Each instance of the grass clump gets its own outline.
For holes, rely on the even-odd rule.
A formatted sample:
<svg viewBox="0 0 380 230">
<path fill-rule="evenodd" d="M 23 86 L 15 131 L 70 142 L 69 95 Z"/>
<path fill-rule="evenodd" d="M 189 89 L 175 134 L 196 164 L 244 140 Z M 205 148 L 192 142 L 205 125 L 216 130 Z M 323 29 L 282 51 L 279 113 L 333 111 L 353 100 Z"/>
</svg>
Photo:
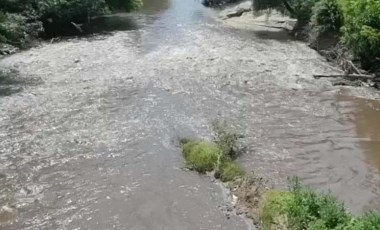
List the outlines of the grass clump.
<svg viewBox="0 0 380 230">
<path fill-rule="evenodd" d="M 380 216 L 379 214 L 370 212 L 371 213 L 366 213 L 360 217 L 357 218 L 352 220 L 350 223 L 345 226 L 344 230 L 376 230 L 380 229 Z"/>
<path fill-rule="evenodd" d="M 320 194 L 310 189 L 301 186 L 297 178 L 295 178 L 290 181 L 289 191 L 293 194 L 293 199 L 287 204 L 286 208 L 292 229 L 298 230 L 305 229 L 335 229 L 343 226 L 352 218 L 347 213 L 342 203 L 338 202 L 336 198 L 329 194 Z"/>
<path fill-rule="evenodd" d="M 185 159 L 186 165 L 191 169 L 203 174 L 207 172 L 214 171 L 216 176 L 224 182 L 232 181 L 245 175 L 245 171 L 237 164 L 232 161 L 229 156 L 225 156 L 221 148 L 217 144 L 201 141 L 182 140 L 181 142 L 183 145 L 183 155 Z"/>
<path fill-rule="evenodd" d="M 265 195 L 260 208 L 260 217 L 262 224 L 264 230 L 281 229 L 304 230 L 371 230 L 380 229 L 380 215 L 375 213 L 367 213 L 360 217 L 354 217 L 346 211 L 343 204 L 330 194 L 322 194 L 301 186 L 297 178 L 290 180 L 289 191 L 269 192 Z"/>
<path fill-rule="evenodd" d="M 221 164 L 221 166 L 219 170 L 219 178 L 224 182 L 232 181 L 239 178 L 243 177 L 245 175 L 245 171 L 237 164 L 231 161 L 227 161 L 227 162 Z"/>
<path fill-rule="evenodd" d="M 221 149 L 224 156 L 229 158 L 234 159 L 237 157 L 236 144 L 238 139 L 243 137 L 239 135 L 233 131 L 232 130 L 228 125 L 226 121 L 225 121 L 216 120 L 212 122 L 211 126 L 214 133 L 214 141 Z"/>
<path fill-rule="evenodd" d="M 245 171 L 237 164 L 232 161 L 236 156 L 235 145 L 236 147 L 236 142 L 239 136 L 230 130 L 227 126 L 226 122 L 214 121 L 212 127 L 215 134 L 214 143 L 202 141 L 197 141 L 186 139 L 181 140 L 183 156 L 188 167 L 200 173 L 204 173 L 214 171 L 216 177 L 220 179 L 224 182 L 232 181 L 245 175 Z"/>
<path fill-rule="evenodd" d="M 212 171 L 218 167 L 218 162 L 221 156 L 221 149 L 215 144 L 206 142 L 198 141 L 189 141 L 183 145 L 183 155 L 185 159 L 187 166 L 192 169 L 200 173 L 205 173 L 209 171 Z"/>
<path fill-rule="evenodd" d="M 287 229 L 288 224 L 287 223 L 287 213 L 286 208 L 288 203 L 289 203 L 293 200 L 293 196 L 290 192 L 284 191 L 268 191 L 263 197 L 260 207 L 259 213 L 262 226 L 264 230 L 279 229 Z"/>
</svg>

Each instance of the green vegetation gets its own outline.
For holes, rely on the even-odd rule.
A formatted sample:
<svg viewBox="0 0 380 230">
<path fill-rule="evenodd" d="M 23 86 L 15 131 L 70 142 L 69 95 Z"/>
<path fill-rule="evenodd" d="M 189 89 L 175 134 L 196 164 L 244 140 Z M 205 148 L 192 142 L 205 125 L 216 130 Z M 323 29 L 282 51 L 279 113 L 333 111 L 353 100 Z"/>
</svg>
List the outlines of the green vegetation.
<svg viewBox="0 0 380 230">
<path fill-rule="evenodd" d="M 218 167 L 218 162 L 221 156 L 221 152 L 220 148 L 216 145 L 212 143 L 203 142 L 199 141 L 191 141 L 183 145 L 183 155 L 186 161 L 186 164 L 192 169 L 201 173 L 205 173 L 209 171 L 212 171 Z"/>
<path fill-rule="evenodd" d="M 354 217 L 346 211 L 342 203 L 338 202 L 335 197 L 328 194 L 318 193 L 308 188 L 302 187 L 299 183 L 297 178 L 290 181 L 289 191 L 270 191 L 265 195 L 260 208 L 260 217 L 264 230 L 279 229 L 306 230 L 349 230 L 380 229 L 380 214 L 367 213 L 360 217 Z"/>
<path fill-rule="evenodd" d="M 32 40 L 39 36 L 45 35 L 50 36 L 55 36 L 66 33 L 68 29 L 75 30 L 71 22 L 78 24 L 89 23 L 91 17 L 108 13 L 112 10 L 124 10 L 128 11 L 141 7 L 143 1 L 139 0 L 52 0 L 0 0 L 0 45 L 6 43 L 18 47 L 27 47 Z"/>
<path fill-rule="evenodd" d="M 224 121 L 216 120 L 212 122 L 211 126 L 215 136 L 214 138 L 214 142 L 221 148 L 222 152 L 223 155 L 232 159 L 236 158 L 237 157 L 237 153 L 234 149 L 235 146 L 236 148 L 236 143 L 239 138 L 241 138 L 241 136 L 232 131 L 230 127 L 229 128 L 226 122 L 227 121 Z"/>
<path fill-rule="evenodd" d="M 310 19 L 312 15 L 312 9 L 315 4 L 318 0 L 257 0 L 255 1 L 254 2 L 254 9 L 258 11 L 272 8 L 287 13 L 291 16 L 298 19 L 301 24 L 305 24 L 305 23 L 309 22 Z"/>
<path fill-rule="evenodd" d="M 253 2 L 256 11 L 272 8 L 285 12 L 299 20 L 295 29 L 299 31 L 300 27 L 309 28 L 308 32 L 311 32 L 311 36 L 312 40 L 321 36 L 332 35 L 336 36 L 350 53 L 354 58 L 359 60 L 363 68 L 375 71 L 380 71 L 380 0 L 257 0 Z"/>
<path fill-rule="evenodd" d="M 309 188 L 302 186 L 296 177 L 289 180 L 289 187 L 287 191 L 268 190 L 262 186 L 262 179 L 258 179 L 246 174 L 242 168 L 232 160 L 236 155 L 231 153 L 236 147 L 236 143 L 239 137 L 227 126 L 226 122 L 221 122 L 217 121 L 212 123 L 212 127 L 215 133 L 214 143 L 184 139 L 181 140 L 186 165 L 191 169 L 203 174 L 211 171 L 215 172 L 214 176 L 224 182 L 231 182 L 229 185 L 232 191 L 238 198 L 238 204 L 248 208 L 248 214 L 260 223 L 263 230 L 374 230 L 380 229 L 380 214 L 374 213 L 366 213 L 358 217 L 351 215 L 345 208 L 343 204 L 330 194 L 319 193 Z"/>
<path fill-rule="evenodd" d="M 223 163 L 222 163 L 219 169 L 219 178 L 224 182 L 232 181 L 238 178 L 242 178 L 245 174 L 245 171 L 237 164 L 231 161 L 227 161 Z"/>
<path fill-rule="evenodd" d="M 186 165 L 191 169 L 203 174 L 207 172 L 215 171 L 215 175 L 219 178 L 224 182 L 228 182 L 240 177 L 244 176 L 245 172 L 240 166 L 233 162 L 229 156 L 223 154 L 222 148 L 216 144 L 202 141 L 190 141 L 182 141 L 183 145 L 183 155 L 185 159 Z"/>
<path fill-rule="evenodd" d="M 245 175 L 245 171 L 237 164 L 232 161 L 236 155 L 234 150 L 238 136 L 230 130 L 225 122 L 216 121 L 211 124 L 215 133 L 214 143 L 212 143 L 201 141 L 195 141 L 186 139 L 182 139 L 181 142 L 183 150 L 183 154 L 187 166 L 191 169 L 203 174 L 204 173 L 214 171 L 216 177 L 221 179 L 224 182 L 232 181 Z"/>
<path fill-rule="evenodd" d="M 375 66 L 380 69 L 380 0 L 347 0 L 343 1 L 341 0 L 341 4 L 344 12 L 344 17 L 345 23 L 343 29 L 343 41 L 350 49 L 356 57 L 359 57 L 363 65 L 363 67 L 369 69 Z"/>
<path fill-rule="evenodd" d="M 336 0 L 319 0 L 314 6 L 312 10 L 312 15 L 310 20 L 311 28 L 316 32 L 322 34 L 331 32 L 335 33 L 339 33 L 340 28 L 343 26 L 343 14 L 341 8 Z"/>
<path fill-rule="evenodd" d="M 286 229 L 288 225 L 288 220 L 286 214 L 287 213 L 286 208 L 288 203 L 290 203 L 293 198 L 292 193 L 285 191 L 269 191 L 264 194 L 261 202 L 260 213 L 260 219 L 264 230 L 279 229 Z"/>
</svg>

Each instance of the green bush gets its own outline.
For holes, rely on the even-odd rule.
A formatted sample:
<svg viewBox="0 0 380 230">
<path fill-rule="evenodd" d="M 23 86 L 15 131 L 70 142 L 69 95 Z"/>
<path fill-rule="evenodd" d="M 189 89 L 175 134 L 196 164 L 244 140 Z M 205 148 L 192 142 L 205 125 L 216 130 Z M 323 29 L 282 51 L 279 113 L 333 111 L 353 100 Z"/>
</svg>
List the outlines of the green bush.
<svg viewBox="0 0 380 230">
<path fill-rule="evenodd" d="M 343 3 L 345 26 L 344 24 L 343 31 L 344 35 L 343 38 L 344 42 L 354 55 L 359 58 L 364 68 L 370 69 L 372 67 L 380 68 L 380 16 L 380 0 L 345 0 Z"/>
<path fill-rule="evenodd" d="M 184 139 L 181 140 L 182 148 L 182 152 L 185 159 L 186 165 L 191 169 L 203 174 L 204 173 L 212 171 L 215 171 L 215 176 L 224 182 L 232 181 L 245 175 L 245 171 L 237 164 L 232 161 L 229 156 L 224 155 L 221 147 L 217 144 L 199 141 L 193 141 Z"/>
<path fill-rule="evenodd" d="M 227 162 L 222 163 L 219 168 L 219 175 L 220 179 L 224 182 L 232 181 L 238 178 L 240 178 L 244 176 L 245 175 L 245 171 L 237 164 L 233 162 L 229 161 L 225 161 Z"/>
<path fill-rule="evenodd" d="M 338 33 L 343 25 L 343 14 L 340 6 L 336 0 L 321 0 L 315 4 L 312 11 L 312 15 L 310 24 L 313 30 L 318 33 L 322 34 L 330 32 L 334 33 Z"/>
<path fill-rule="evenodd" d="M 290 221 L 291 226 L 296 230 L 309 229 L 311 225 L 318 226 L 320 229 L 322 224 L 328 229 L 333 229 L 337 227 L 341 226 L 347 222 L 350 218 L 347 214 L 343 204 L 338 202 L 335 197 L 334 197 L 329 194 L 319 194 L 314 191 L 310 189 L 301 187 L 297 179 L 296 178 L 290 181 L 290 191 L 293 195 L 292 202 L 288 203 L 287 210 Z M 314 222 L 318 220 L 318 223 Z"/>
<path fill-rule="evenodd" d="M 233 159 L 237 156 L 237 154 L 234 150 L 234 147 L 236 147 L 236 143 L 237 141 L 241 136 L 232 131 L 230 127 L 228 127 L 227 122 L 224 121 L 214 120 L 211 125 L 215 136 L 214 138 L 214 142 L 220 147 L 224 156 L 228 158 Z"/>
<path fill-rule="evenodd" d="M 354 219 L 350 222 L 344 227 L 344 230 L 376 230 L 380 229 L 380 215 L 375 213 L 365 213 L 364 215 L 355 219 Z"/>
<path fill-rule="evenodd" d="M 347 213 L 342 203 L 338 202 L 334 197 L 328 194 L 324 194 L 318 193 L 308 188 L 300 186 L 297 178 L 290 181 L 289 191 L 277 192 L 269 192 L 262 204 L 260 214 L 263 224 L 264 230 L 272 229 L 271 225 L 274 223 L 277 225 L 285 225 L 285 229 L 300 230 L 329 230 L 333 229 L 340 230 L 347 229 L 348 225 L 352 223 L 353 217 Z M 358 219 L 357 223 L 361 223 L 364 221 Z M 367 223 L 371 221 L 366 220 Z"/>
<path fill-rule="evenodd" d="M 289 0 L 290 5 L 291 5 L 295 12 L 295 16 L 299 21 L 304 22 L 306 23 L 310 21 L 312 14 L 312 10 L 314 6 L 319 0 Z"/>
<path fill-rule="evenodd" d="M 263 195 L 263 197 L 260 206 L 259 214 L 263 229 L 265 230 L 278 229 L 287 229 L 289 225 L 288 222 L 287 211 L 286 209 L 288 205 L 293 199 L 293 194 L 287 191 L 270 191 Z"/>
<path fill-rule="evenodd" d="M 254 9 L 257 10 L 263 10 L 273 8 L 271 9 L 276 9 L 282 12 L 287 13 L 291 16 L 298 19 L 298 21 L 302 24 L 309 22 L 312 14 L 312 10 L 313 6 L 320 0 L 255 0 L 254 3 Z M 288 7 L 285 6 L 288 5 Z"/>
<path fill-rule="evenodd" d="M 5 42 L 21 47 L 25 47 L 33 38 L 38 36 L 38 35 L 42 30 L 42 25 L 39 21 L 29 22 L 27 17 L 19 14 L 11 14 L 7 13 L 2 16 L 0 20 L 2 20 L 0 27 L 0 38 L 1 42 Z"/>
<path fill-rule="evenodd" d="M 3 43 L 7 41 L 6 37 L 5 36 L 6 32 L 5 34 L 5 29 L 4 24 L 3 24 L 6 19 L 6 17 L 4 13 L 2 12 L 0 12 L 0 43 Z"/>
<path fill-rule="evenodd" d="M 183 145 L 183 155 L 185 159 L 187 165 L 192 169 L 200 173 L 205 173 L 217 169 L 221 156 L 221 149 L 216 145 L 211 143 L 196 141 L 190 141 Z"/>
</svg>

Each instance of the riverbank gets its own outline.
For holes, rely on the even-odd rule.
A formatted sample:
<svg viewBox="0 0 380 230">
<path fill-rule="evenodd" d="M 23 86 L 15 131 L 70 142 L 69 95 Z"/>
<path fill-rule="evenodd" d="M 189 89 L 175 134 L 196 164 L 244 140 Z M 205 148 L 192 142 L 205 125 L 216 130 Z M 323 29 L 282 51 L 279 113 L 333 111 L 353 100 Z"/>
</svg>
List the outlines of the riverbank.
<svg viewBox="0 0 380 230">
<path fill-rule="evenodd" d="M 0 97 L 0 204 L 17 215 L 13 224 L 0 226 L 11 230 L 75 228 L 116 229 L 250 229 L 245 221 L 232 212 L 228 220 L 220 208 L 224 203 L 221 190 L 207 178 L 182 170 L 183 161 L 177 139 L 184 137 L 211 140 L 209 125 L 214 118 L 226 118 L 244 137 L 245 152 L 236 161 L 249 172 L 252 168 L 260 176 L 270 180 L 276 188 L 286 187 L 287 175 L 297 175 L 307 186 L 336 195 L 351 211 L 358 213 L 378 206 L 380 190 L 378 177 L 380 165 L 377 152 L 379 105 L 370 100 L 361 100 L 351 96 L 350 88 L 345 92 L 326 81 L 313 79 L 313 74 L 332 74 L 335 70 L 326 60 L 301 42 L 266 38 L 250 31 L 227 27 L 213 20 L 214 12 L 201 6 L 198 1 L 150 1 L 149 9 L 129 15 L 119 14 L 114 18 L 135 22 L 130 29 L 87 37 L 76 37 L 51 44 L 47 42 L 23 52 L 0 59 L 0 69 L 9 70 L 13 81 L 7 81 L 7 86 L 18 89 Z"/>
<path fill-rule="evenodd" d="M 18 0 L 14 1 L 4 0 L 0 6 L 0 55 L 5 55 L 14 53 L 21 49 L 26 49 L 35 46 L 40 39 L 49 39 L 61 36 L 82 36 L 91 32 L 91 22 L 94 17 L 110 14 L 117 11 L 129 11 L 141 8 L 143 4 L 141 0 L 94 0 L 85 2 L 76 0 L 66 1 L 32 0 L 27 2 Z"/>
<path fill-rule="evenodd" d="M 231 212 L 244 217 L 242 218 L 250 218 L 258 229 L 269 230 L 277 229 L 282 230 L 305 229 L 312 230 L 330 230 L 337 229 L 357 230 L 380 229 L 380 214 L 375 212 L 368 212 L 359 216 L 355 216 L 349 213 L 342 203 L 330 194 L 325 194 L 314 191 L 313 189 L 302 186 L 298 177 L 288 179 L 288 190 L 270 189 L 261 177 L 255 175 L 254 170 L 249 174 L 234 161 L 238 157 L 241 147 L 237 146 L 239 136 L 229 128 L 226 122 L 222 123 L 216 120 L 211 126 L 214 133 L 214 142 L 210 142 L 199 140 L 181 139 L 182 153 L 187 168 L 202 175 L 208 174 L 215 179 L 220 180 L 229 191 L 228 193 L 226 215 L 229 218 Z"/>
<path fill-rule="evenodd" d="M 378 89 L 380 86 L 380 76 L 376 70 L 375 66 L 371 69 L 376 72 L 368 72 L 360 68 L 352 62 L 353 57 L 348 53 L 347 49 L 339 42 L 339 38 L 335 35 L 331 33 L 326 33 L 318 34 L 307 26 L 301 30 L 299 28 L 295 31 L 295 26 L 297 26 L 297 19 L 291 18 L 275 10 L 268 10 L 260 12 L 253 11 L 252 1 L 247 1 L 235 5 L 226 7 L 224 10 L 220 11 L 218 17 L 221 22 L 228 27 L 248 30 L 262 35 L 270 39 L 291 39 L 304 41 L 313 49 L 317 51 L 338 70 L 338 73 L 330 75 L 317 75 L 316 78 L 324 78 L 331 79 L 332 85 L 355 86 L 370 86 Z"/>
</svg>

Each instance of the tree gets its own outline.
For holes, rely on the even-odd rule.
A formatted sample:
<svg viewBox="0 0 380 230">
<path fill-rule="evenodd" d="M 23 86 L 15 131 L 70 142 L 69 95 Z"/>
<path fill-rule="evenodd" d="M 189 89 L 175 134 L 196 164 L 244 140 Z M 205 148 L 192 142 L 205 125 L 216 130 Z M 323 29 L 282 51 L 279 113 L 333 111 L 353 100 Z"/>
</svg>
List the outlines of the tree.
<svg viewBox="0 0 380 230">
<path fill-rule="evenodd" d="M 276 9 L 282 12 L 286 12 L 287 13 L 292 17 L 297 19 L 299 23 L 299 24 L 303 25 L 307 24 L 310 20 L 312 13 L 312 9 L 315 4 L 318 0 L 253 0 L 254 5 L 253 3 L 254 10 L 258 11 L 268 9 Z"/>
</svg>

